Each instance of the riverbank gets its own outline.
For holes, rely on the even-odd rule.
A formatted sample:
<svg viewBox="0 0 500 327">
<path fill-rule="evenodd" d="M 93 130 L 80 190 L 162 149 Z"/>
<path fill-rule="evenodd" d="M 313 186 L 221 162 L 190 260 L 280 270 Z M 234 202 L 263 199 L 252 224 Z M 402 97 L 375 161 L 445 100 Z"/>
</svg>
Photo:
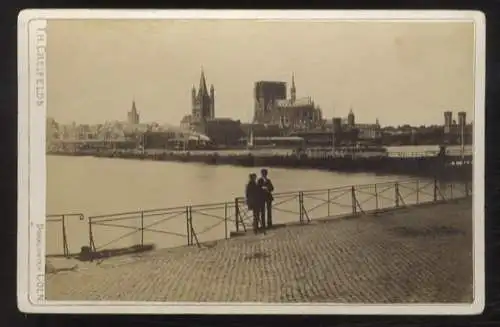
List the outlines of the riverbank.
<svg viewBox="0 0 500 327">
<path fill-rule="evenodd" d="M 84 263 L 67 259 L 49 259 L 50 271 L 46 276 L 46 296 L 48 300 L 190 301 L 197 302 L 269 302 L 283 303 L 304 302 L 362 303 L 470 303 L 472 299 L 473 262 L 472 257 L 472 199 L 468 198 L 439 204 L 419 206 L 349 219 L 317 220 L 305 225 L 292 225 L 270 231 L 266 234 L 254 235 L 250 233 L 234 239 L 214 242 L 201 248 L 191 247 L 157 250 L 146 254 L 116 258 L 94 263 Z"/>
<path fill-rule="evenodd" d="M 383 174 L 408 175 L 408 176 L 438 178 L 442 180 L 472 180 L 472 155 L 465 156 L 463 162 L 460 156 L 448 156 L 444 158 L 435 156 L 419 157 L 342 157 L 332 158 L 312 157 L 289 155 L 227 154 L 214 153 L 180 152 L 162 152 L 158 151 L 152 152 L 125 151 L 121 152 L 87 150 L 78 152 L 53 152 L 48 154 L 52 155 L 75 156 L 90 156 L 107 158 L 165 161 L 202 163 L 212 165 L 228 165 L 250 167 L 271 167 L 326 170 L 349 173 L 364 172 Z"/>
</svg>

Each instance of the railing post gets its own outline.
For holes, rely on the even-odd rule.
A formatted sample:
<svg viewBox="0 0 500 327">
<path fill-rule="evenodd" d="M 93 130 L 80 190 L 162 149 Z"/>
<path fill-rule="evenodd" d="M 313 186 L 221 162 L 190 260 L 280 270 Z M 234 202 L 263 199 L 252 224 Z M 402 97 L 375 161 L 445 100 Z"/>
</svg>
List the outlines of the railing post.
<svg viewBox="0 0 500 327">
<path fill-rule="evenodd" d="M 299 193 L 299 219 L 300 223 L 303 223 L 303 194 L 301 190 Z"/>
<path fill-rule="evenodd" d="M 377 183 L 374 184 L 375 200 L 375 208 L 378 213 L 379 207 L 379 203 L 378 190 Z"/>
<path fill-rule="evenodd" d="M 62 227 L 63 245 L 63 253 L 65 257 L 68 257 L 69 253 L 67 242 L 66 230 L 65 225 L 65 216 L 63 213 L 62 218 Z"/>
<path fill-rule="evenodd" d="M 90 255 L 90 261 L 93 261 L 93 252 L 95 252 L 95 248 L 93 239 L 92 226 L 92 217 L 89 217 L 89 223 L 88 221 L 89 227 L 89 251 L 91 252 Z"/>
<path fill-rule="evenodd" d="M 450 185 L 450 199 L 453 200 L 453 182 L 451 182 Z"/>
<path fill-rule="evenodd" d="M 330 217 L 330 209 L 331 195 L 331 191 L 329 188 L 327 191 L 327 216 Z"/>
<path fill-rule="evenodd" d="M 416 204 L 419 204 L 419 192 L 420 190 L 419 181 L 417 178 L 416 183 Z"/>
<path fill-rule="evenodd" d="M 355 215 L 357 214 L 357 210 L 356 199 L 355 187 L 353 185 L 351 188 L 352 207 L 352 214 Z"/>
<path fill-rule="evenodd" d="M 186 206 L 185 210 L 186 216 L 185 215 L 186 219 L 187 239 L 187 244 L 188 246 L 192 245 L 191 242 L 191 234 L 189 220 L 189 206 Z"/>
<path fill-rule="evenodd" d="M 399 191 L 399 184 L 397 181 L 395 184 L 395 207 L 399 207 L 399 200 L 400 196 Z"/>
<path fill-rule="evenodd" d="M 144 245 L 144 211 L 141 211 L 141 247 L 145 246 Z"/>
<path fill-rule="evenodd" d="M 224 220 L 225 236 L 226 241 L 228 238 L 228 228 L 227 224 L 228 216 L 228 206 L 227 201 L 224 205 Z"/>
<path fill-rule="evenodd" d="M 437 192 L 438 190 L 437 179 L 435 176 L 434 181 L 434 185 L 433 198 L 433 202 L 437 202 Z"/>
<path fill-rule="evenodd" d="M 194 233 L 193 228 L 193 224 L 192 219 L 193 221 L 192 214 L 192 206 L 188 206 L 188 211 L 189 213 L 188 218 L 188 222 L 190 233 L 190 241 L 192 246 L 194 244 L 193 239 L 193 238 L 197 236 Z"/>
<path fill-rule="evenodd" d="M 239 199 L 237 198 L 235 198 L 235 222 L 236 232 L 239 232 L 239 221 L 238 223 L 239 215 Z"/>
</svg>

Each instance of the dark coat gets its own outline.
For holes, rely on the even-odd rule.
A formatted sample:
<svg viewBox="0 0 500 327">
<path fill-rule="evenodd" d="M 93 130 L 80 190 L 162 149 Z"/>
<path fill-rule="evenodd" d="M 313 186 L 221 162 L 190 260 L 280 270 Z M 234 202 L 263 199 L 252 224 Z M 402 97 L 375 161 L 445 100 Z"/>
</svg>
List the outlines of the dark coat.
<svg viewBox="0 0 500 327">
<path fill-rule="evenodd" d="M 263 179 L 265 178 L 261 177 L 258 182 L 259 184 L 264 186 L 266 189 L 263 190 L 264 192 L 265 201 L 273 201 L 274 199 L 273 195 L 272 197 L 272 192 L 274 191 L 274 187 L 271 180 L 269 178 Z"/>
<path fill-rule="evenodd" d="M 264 204 L 265 196 L 264 191 L 257 183 L 253 182 L 248 182 L 246 186 L 245 192 L 246 202 L 249 210 L 258 210 Z"/>
</svg>

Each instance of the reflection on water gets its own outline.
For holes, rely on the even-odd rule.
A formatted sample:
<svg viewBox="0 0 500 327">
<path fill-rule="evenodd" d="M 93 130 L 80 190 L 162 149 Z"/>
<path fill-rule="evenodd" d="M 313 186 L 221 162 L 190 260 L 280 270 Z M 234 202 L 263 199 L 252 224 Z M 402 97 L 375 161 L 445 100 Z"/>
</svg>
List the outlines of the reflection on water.
<svg viewBox="0 0 500 327">
<path fill-rule="evenodd" d="M 199 204 L 231 201 L 236 197 L 243 196 L 248 174 L 253 171 L 258 173 L 258 168 L 208 165 L 191 163 L 163 162 L 80 157 L 47 156 L 47 214 L 69 213 L 83 213 L 85 217 L 110 213 L 181 206 L 189 204 Z M 390 181 L 410 178 L 403 176 L 384 176 L 364 173 L 346 174 L 326 171 L 272 168 L 269 173 L 277 192 L 331 188 L 350 185 Z M 161 247 L 186 244 L 185 234 L 187 229 L 185 216 L 184 212 L 164 222 L 168 215 L 147 218 L 146 225 L 156 223 L 148 229 L 156 229 L 143 235 L 145 242 L 152 242 Z M 130 232 L 134 234 L 117 242 L 112 246 L 127 246 L 140 241 L 140 235 L 134 229 L 140 228 L 140 218 L 137 214 L 133 219 L 106 223 L 123 227 L 95 226 L 94 233 L 96 244 L 104 245 L 110 240 Z M 224 216 L 224 210 L 228 212 L 235 209 L 220 207 L 217 212 L 200 212 L 193 214 L 193 224 L 199 231 L 207 229 L 214 224 L 219 223 L 217 227 L 200 236 L 200 241 L 224 237 L 224 222 L 215 218 Z M 67 224 L 70 252 L 78 252 L 81 246 L 89 244 L 87 220 L 70 219 Z M 48 253 L 62 252 L 62 235 L 60 225 L 52 223 L 48 225 L 47 244 Z M 290 208 L 282 212 L 277 211 L 274 220 L 280 222 L 298 220 L 298 215 L 292 212 L 298 211 L 297 199 L 289 201 Z M 234 230 L 234 223 L 228 222 L 230 230 Z M 350 206 L 350 200 L 346 197 L 345 205 Z M 343 206 L 339 205 L 335 210 L 339 211 Z M 175 236 L 164 231 L 180 234 Z M 314 213 L 327 209 L 322 207 Z M 392 200 L 394 195 L 388 195 Z"/>
</svg>

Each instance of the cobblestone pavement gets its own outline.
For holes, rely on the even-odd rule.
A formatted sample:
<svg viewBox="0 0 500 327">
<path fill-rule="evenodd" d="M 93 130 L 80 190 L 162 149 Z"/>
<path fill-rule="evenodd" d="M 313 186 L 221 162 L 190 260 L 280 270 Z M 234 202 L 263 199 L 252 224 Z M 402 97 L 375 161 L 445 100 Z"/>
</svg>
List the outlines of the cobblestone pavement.
<svg viewBox="0 0 500 327">
<path fill-rule="evenodd" d="M 264 235 L 250 235 L 219 242 L 201 249 L 190 247 L 160 250 L 138 257 L 122 257 L 95 263 L 80 263 L 75 267 L 47 275 L 46 294 L 48 300 L 117 300 L 140 301 L 221 301 L 380 303 L 472 302 L 472 219 L 471 200 L 462 200 L 458 202 L 404 209 L 377 215 L 326 221 L 317 221 L 305 226 L 292 226 L 275 229 Z M 50 262 L 55 267 L 58 262 Z"/>
</svg>

